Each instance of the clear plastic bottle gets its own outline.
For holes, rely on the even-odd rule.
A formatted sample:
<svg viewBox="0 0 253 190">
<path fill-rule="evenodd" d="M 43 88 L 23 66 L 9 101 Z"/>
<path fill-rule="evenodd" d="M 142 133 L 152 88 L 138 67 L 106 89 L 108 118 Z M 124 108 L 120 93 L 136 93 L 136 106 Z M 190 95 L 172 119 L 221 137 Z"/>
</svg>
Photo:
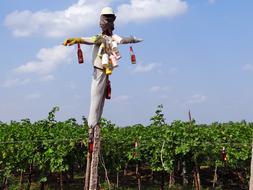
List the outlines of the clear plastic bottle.
<svg viewBox="0 0 253 190">
<path fill-rule="evenodd" d="M 103 67 L 106 67 L 109 63 L 109 59 L 108 54 L 104 53 L 102 56 L 102 63 Z"/>
<path fill-rule="evenodd" d="M 110 59 L 112 63 L 113 68 L 119 67 L 118 66 L 118 62 L 115 56 L 111 54 L 110 57 Z"/>
<path fill-rule="evenodd" d="M 112 41 L 112 52 L 116 59 L 119 60 L 121 57 L 120 53 L 118 49 L 118 46 L 116 41 Z"/>
</svg>

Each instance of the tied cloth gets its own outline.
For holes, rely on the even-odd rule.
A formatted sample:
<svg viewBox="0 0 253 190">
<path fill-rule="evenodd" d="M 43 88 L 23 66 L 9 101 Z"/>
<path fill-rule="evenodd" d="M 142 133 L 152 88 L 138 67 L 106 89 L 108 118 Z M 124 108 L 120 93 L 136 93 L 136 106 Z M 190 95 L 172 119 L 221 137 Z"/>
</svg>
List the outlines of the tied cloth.
<svg viewBox="0 0 253 190">
<path fill-rule="evenodd" d="M 102 34 L 105 35 L 112 36 L 112 32 L 114 29 L 114 22 L 116 18 L 116 16 L 111 14 L 112 15 L 101 15 L 100 18 L 100 26 L 102 30 Z"/>
</svg>

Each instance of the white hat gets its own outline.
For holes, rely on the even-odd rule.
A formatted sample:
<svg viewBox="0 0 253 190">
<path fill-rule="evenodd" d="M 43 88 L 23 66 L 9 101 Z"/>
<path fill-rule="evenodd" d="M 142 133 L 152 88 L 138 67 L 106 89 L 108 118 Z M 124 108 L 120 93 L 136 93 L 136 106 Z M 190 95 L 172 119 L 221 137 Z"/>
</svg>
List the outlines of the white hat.
<svg viewBox="0 0 253 190">
<path fill-rule="evenodd" d="M 104 7 L 101 12 L 101 15 L 114 15 L 113 9 L 110 7 Z"/>
</svg>

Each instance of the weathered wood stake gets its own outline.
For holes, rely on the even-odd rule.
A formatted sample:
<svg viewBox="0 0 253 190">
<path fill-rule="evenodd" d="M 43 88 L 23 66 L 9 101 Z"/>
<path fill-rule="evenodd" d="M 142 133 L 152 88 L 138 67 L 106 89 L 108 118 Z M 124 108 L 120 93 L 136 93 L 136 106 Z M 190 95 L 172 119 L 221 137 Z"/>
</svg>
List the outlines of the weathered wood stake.
<svg viewBox="0 0 253 190">
<path fill-rule="evenodd" d="M 252 151 L 251 164 L 251 170 L 250 179 L 249 190 L 253 190 L 253 142 L 251 146 L 252 146 Z"/>
<path fill-rule="evenodd" d="M 91 164 L 90 169 L 90 177 L 89 186 L 89 190 L 97 190 L 98 188 L 98 165 L 99 161 L 100 145 L 100 132 L 101 130 L 99 125 L 97 125 L 94 127 L 93 144 L 93 148 Z"/>
<path fill-rule="evenodd" d="M 89 190 L 90 172 L 91 166 L 92 154 L 89 149 L 90 147 L 89 148 L 89 143 L 93 142 L 93 128 L 89 128 L 88 141 L 87 159 L 86 170 L 85 179 L 85 183 L 84 190 Z"/>
</svg>

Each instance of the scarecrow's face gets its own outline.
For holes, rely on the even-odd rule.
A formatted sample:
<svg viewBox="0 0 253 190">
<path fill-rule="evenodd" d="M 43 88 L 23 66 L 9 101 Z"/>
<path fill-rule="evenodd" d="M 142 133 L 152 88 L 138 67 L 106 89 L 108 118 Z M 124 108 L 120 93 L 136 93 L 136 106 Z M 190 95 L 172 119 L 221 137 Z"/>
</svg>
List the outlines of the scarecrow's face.
<svg viewBox="0 0 253 190">
<path fill-rule="evenodd" d="M 114 29 L 114 22 L 116 18 L 117 17 L 113 14 L 109 14 L 105 15 L 101 15 L 100 18 L 100 26 L 102 30 L 102 34 L 104 34 L 110 36 L 111 36 Z"/>
</svg>

